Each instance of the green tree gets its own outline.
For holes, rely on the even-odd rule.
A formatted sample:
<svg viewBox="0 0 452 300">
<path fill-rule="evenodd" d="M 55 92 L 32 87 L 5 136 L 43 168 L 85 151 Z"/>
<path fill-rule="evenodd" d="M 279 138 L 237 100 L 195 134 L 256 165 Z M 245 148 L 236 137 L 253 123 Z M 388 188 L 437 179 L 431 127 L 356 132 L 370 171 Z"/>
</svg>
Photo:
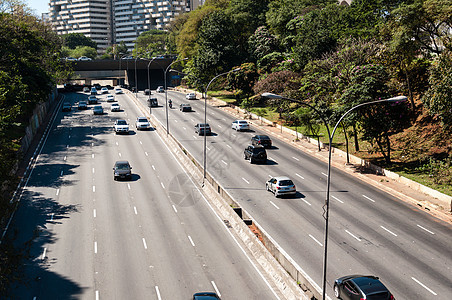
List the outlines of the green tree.
<svg viewBox="0 0 452 300">
<path fill-rule="evenodd" d="M 161 30 L 152 30 L 141 33 L 137 39 L 135 45 L 134 53 L 144 53 L 148 52 L 150 57 L 161 55 L 167 53 L 167 49 L 168 37 L 169 33 L 165 31 Z"/>
<path fill-rule="evenodd" d="M 77 58 L 81 57 L 82 56 L 86 56 L 93 59 L 96 58 L 97 54 L 96 48 L 95 50 L 94 48 L 87 46 L 77 46 L 76 48 L 71 51 L 71 56 Z"/>
<path fill-rule="evenodd" d="M 228 83 L 231 88 L 235 90 L 236 100 L 244 99 L 242 103 L 247 109 L 250 105 L 250 98 L 253 94 L 253 87 L 259 76 L 255 63 L 245 63 L 240 66 L 240 71 L 233 72 L 228 74 Z"/>
<path fill-rule="evenodd" d="M 429 79 L 430 87 L 422 98 L 422 101 L 429 110 L 429 114 L 438 116 L 441 120 L 444 128 L 450 131 L 452 128 L 452 51 L 444 51 L 430 68 L 430 75 Z"/>
<path fill-rule="evenodd" d="M 65 46 L 71 49 L 75 49 L 80 46 L 85 46 L 93 48 L 97 51 L 97 43 L 90 38 L 81 33 L 72 33 L 68 34 L 62 35 L 64 47 Z"/>
<path fill-rule="evenodd" d="M 253 35 L 250 36 L 248 40 L 249 49 L 253 59 L 259 64 L 263 64 L 263 58 L 268 55 L 275 52 L 279 52 L 279 46 L 277 38 L 273 35 L 269 33 L 269 32 L 265 26 L 261 26 L 256 29 Z"/>
</svg>

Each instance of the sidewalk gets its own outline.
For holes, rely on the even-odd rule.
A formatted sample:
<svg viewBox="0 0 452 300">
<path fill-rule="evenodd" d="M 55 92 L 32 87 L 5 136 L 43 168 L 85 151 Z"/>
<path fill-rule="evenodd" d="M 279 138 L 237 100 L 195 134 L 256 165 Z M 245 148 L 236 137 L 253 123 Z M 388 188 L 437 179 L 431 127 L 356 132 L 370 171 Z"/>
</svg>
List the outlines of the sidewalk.
<svg viewBox="0 0 452 300">
<path fill-rule="evenodd" d="M 452 213 L 449 207 L 444 207 L 439 200 L 427 194 L 417 191 L 406 185 L 389 178 L 383 175 L 367 172 L 360 165 L 346 164 L 346 157 L 332 152 L 332 166 L 342 170 L 361 180 L 378 188 L 405 202 L 412 204 L 414 209 L 422 210 L 437 218 L 452 225 Z M 260 120 L 247 119 L 249 123 L 265 132 L 273 138 L 275 137 L 284 142 L 327 163 L 328 163 L 328 150 L 324 149 L 319 151 L 318 146 L 303 139 L 296 140 L 295 136 L 280 129 L 260 121 Z M 234 116 L 238 119 L 244 119 L 246 115 L 236 108 L 229 106 L 223 101 L 214 98 L 210 98 L 207 103 L 213 107 L 220 109 Z M 176 89 L 184 93 L 194 91 L 183 89 Z"/>
</svg>

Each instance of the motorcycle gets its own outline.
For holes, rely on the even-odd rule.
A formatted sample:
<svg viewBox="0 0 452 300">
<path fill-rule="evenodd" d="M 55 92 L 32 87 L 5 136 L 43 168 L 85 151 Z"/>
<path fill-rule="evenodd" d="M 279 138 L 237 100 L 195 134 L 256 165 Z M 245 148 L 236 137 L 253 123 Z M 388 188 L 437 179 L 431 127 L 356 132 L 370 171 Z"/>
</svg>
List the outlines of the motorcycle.
<svg viewBox="0 0 452 300">
<path fill-rule="evenodd" d="M 168 106 L 169 104 L 169 108 L 172 109 L 172 102 L 170 99 Z"/>
</svg>

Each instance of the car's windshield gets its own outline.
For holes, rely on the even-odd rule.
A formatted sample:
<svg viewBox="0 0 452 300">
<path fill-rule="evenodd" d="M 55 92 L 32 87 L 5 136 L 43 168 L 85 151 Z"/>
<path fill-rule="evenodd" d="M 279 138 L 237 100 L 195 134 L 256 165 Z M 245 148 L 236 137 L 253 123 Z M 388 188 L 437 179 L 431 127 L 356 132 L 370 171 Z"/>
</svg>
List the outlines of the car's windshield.
<svg viewBox="0 0 452 300">
<path fill-rule="evenodd" d="M 138 122 L 147 122 L 147 119 L 145 118 L 138 118 Z"/>
<path fill-rule="evenodd" d="M 292 181 L 290 180 L 281 180 L 279 183 L 280 186 L 285 186 L 294 185 Z"/>
<path fill-rule="evenodd" d="M 240 121 L 237 123 L 242 124 L 247 124 L 247 122 L 245 121 Z"/>
<path fill-rule="evenodd" d="M 117 164 L 116 167 L 117 170 L 127 170 L 129 169 L 129 165 L 127 164 Z"/>
<path fill-rule="evenodd" d="M 117 125 L 127 125 L 127 122 L 124 120 L 118 120 L 117 123 Z"/>
</svg>

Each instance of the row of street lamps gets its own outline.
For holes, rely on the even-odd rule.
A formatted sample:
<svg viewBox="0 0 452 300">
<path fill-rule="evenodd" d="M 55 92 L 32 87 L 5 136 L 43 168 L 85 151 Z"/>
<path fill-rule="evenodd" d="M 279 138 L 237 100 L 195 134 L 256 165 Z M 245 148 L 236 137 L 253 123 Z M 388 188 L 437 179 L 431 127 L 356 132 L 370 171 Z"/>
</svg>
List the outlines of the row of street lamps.
<svg viewBox="0 0 452 300">
<path fill-rule="evenodd" d="M 332 132 L 330 132 L 329 126 L 323 114 L 314 106 L 299 100 L 289 98 L 279 95 L 271 93 L 264 93 L 260 96 L 267 98 L 280 100 L 284 99 L 293 102 L 295 102 L 308 107 L 318 114 L 325 126 L 327 131 L 329 144 L 328 145 L 328 161 L 327 182 L 325 203 L 323 207 L 324 211 L 325 226 L 324 235 L 323 275 L 322 278 L 322 299 L 326 300 L 326 283 L 328 238 L 329 226 L 328 228 L 329 214 L 330 193 L 331 173 L 332 145 L 334 136 L 337 128 L 341 121 L 351 112 L 363 106 L 371 105 L 384 102 L 403 102 L 407 100 L 407 96 L 399 96 L 386 99 L 362 103 L 351 108 L 341 116 L 335 125 Z M 207 124 L 207 92 L 210 85 L 216 78 L 241 70 L 237 68 L 214 76 L 207 85 L 204 91 L 204 124 Z M 164 88 L 165 92 L 166 114 L 167 136 L 169 132 L 167 94 L 167 87 L 166 78 L 168 70 L 172 72 L 184 73 L 169 68 L 172 64 L 188 59 L 186 58 L 173 61 L 164 71 L 164 78 L 165 84 Z M 206 177 L 206 163 L 207 159 L 206 155 L 207 143 L 207 135 L 204 134 L 203 168 L 203 180 L 202 184 L 204 185 Z M 153 58 L 148 65 L 148 85 L 150 91 L 149 66 L 155 58 Z M 135 65 L 135 75 L 136 77 L 136 63 Z M 135 77 L 135 83 L 137 82 Z"/>
</svg>

